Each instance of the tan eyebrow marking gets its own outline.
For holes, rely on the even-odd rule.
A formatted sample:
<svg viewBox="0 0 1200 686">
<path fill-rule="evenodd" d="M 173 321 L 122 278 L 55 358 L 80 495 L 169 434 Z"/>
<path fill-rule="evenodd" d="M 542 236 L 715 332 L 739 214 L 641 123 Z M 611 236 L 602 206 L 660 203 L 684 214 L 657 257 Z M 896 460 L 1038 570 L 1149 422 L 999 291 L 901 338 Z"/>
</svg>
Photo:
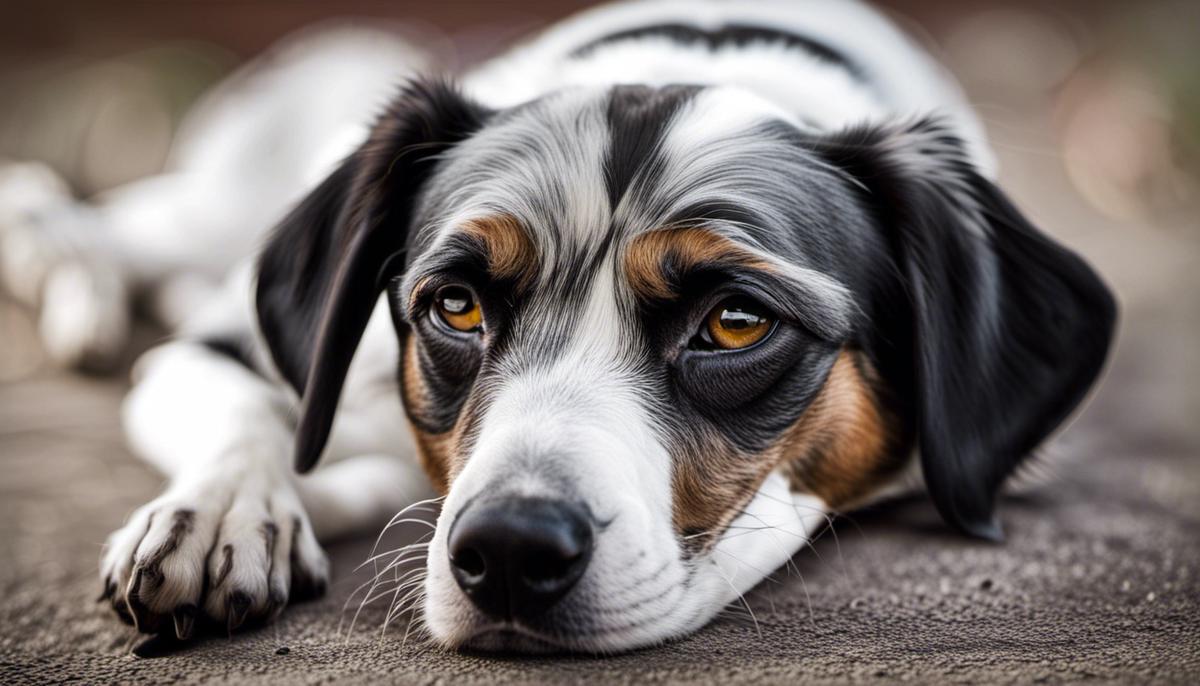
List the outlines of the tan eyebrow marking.
<svg viewBox="0 0 1200 686">
<path fill-rule="evenodd" d="M 460 229 L 463 233 L 481 242 L 487 252 L 489 274 L 494 278 L 515 280 L 520 285 L 527 285 L 537 273 L 537 251 L 520 221 L 511 215 L 499 214 L 466 221 Z"/>
<path fill-rule="evenodd" d="M 639 235 L 629 245 L 623 258 L 626 276 L 635 294 L 644 299 L 671 299 L 677 296 L 663 269 L 668 264 L 684 270 L 708 263 L 720 263 L 767 271 L 775 271 L 770 263 L 729 239 L 705 228 L 690 227 L 684 228 L 655 230 Z"/>
</svg>

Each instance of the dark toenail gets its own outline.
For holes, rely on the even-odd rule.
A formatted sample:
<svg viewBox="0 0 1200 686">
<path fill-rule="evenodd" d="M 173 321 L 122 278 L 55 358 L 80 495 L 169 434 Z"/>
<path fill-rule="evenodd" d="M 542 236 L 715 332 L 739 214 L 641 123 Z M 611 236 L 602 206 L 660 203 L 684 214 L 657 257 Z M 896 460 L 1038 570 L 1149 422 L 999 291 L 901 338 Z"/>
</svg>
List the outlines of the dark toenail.
<svg viewBox="0 0 1200 686">
<path fill-rule="evenodd" d="M 286 605 L 288 599 L 286 594 L 280 588 L 274 588 L 269 592 L 268 609 L 267 614 L 272 620 L 277 617 L 280 612 Z"/>
<path fill-rule="evenodd" d="M 230 593 L 227 603 L 228 605 L 227 629 L 230 634 L 244 623 L 249 612 L 252 601 L 250 597 L 247 593 L 240 591 L 234 591 Z"/>
<path fill-rule="evenodd" d="M 135 623 L 133 618 L 129 611 L 128 606 L 124 599 L 118 597 L 113 600 L 113 609 L 124 623 L 133 626 Z"/>
<path fill-rule="evenodd" d="M 189 604 L 185 604 L 177 607 L 173 614 L 176 635 L 178 639 L 183 640 L 190 638 L 193 632 L 194 624 L 198 609 L 195 605 Z"/>
</svg>

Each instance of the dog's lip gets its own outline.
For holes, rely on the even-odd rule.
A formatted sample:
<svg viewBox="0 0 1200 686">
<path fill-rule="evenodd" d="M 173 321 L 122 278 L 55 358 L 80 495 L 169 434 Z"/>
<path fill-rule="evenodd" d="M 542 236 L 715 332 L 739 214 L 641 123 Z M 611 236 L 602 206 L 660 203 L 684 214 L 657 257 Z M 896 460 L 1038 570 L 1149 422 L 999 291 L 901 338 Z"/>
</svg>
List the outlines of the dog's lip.
<svg viewBox="0 0 1200 686">
<path fill-rule="evenodd" d="M 483 626 L 472 632 L 470 636 L 458 647 L 462 650 L 470 652 L 542 654 L 570 651 L 570 647 L 552 637 L 517 623 L 506 621 Z"/>
</svg>

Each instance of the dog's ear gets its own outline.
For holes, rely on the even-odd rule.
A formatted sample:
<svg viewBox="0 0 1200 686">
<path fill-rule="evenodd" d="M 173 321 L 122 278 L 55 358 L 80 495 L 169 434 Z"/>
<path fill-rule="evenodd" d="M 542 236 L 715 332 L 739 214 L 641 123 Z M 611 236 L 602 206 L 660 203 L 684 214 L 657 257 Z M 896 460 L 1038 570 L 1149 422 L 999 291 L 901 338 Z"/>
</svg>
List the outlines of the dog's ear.
<svg viewBox="0 0 1200 686">
<path fill-rule="evenodd" d="M 1033 227 L 993 183 L 979 174 L 968 159 L 963 143 L 933 119 L 898 128 L 860 127 L 818 141 L 819 153 L 852 176 L 885 236 L 896 273 L 908 297 L 899 299 L 907 315 L 893 320 L 893 330 L 875 332 L 911 350 L 911 368 L 897 373 L 897 383 L 913 408 L 924 476 L 929 492 L 943 518 L 966 533 L 995 541 L 1003 537 L 994 509 L 997 490 L 1028 453 L 1062 422 L 1081 400 L 1103 367 L 1116 319 L 1116 304 L 1108 289 L 1083 260 Z"/>
<path fill-rule="evenodd" d="M 385 266 L 404 262 L 393 258 L 404 251 L 419 191 L 442 153 L 478 129 L 488 115 L 446 83 L 418 81 L 408 84 L 377 121 L 367 141 L 350 156 L 279 224 L 261 253 L 258 265 L 256 303 L 260 328 L 280 373 L 303 399 L 296 435 L 295 466 L 302 473 L 314 467 L 326 443 L 348 366 L 386 281 Z"/>
</svg>

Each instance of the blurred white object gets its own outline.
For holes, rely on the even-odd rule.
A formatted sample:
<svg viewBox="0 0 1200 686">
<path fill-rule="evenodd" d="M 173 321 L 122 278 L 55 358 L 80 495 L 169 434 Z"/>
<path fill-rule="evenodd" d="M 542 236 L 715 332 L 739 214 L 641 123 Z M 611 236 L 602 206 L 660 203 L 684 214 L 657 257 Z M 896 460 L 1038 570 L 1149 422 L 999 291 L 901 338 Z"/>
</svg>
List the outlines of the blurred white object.
<svg viewBox="0 0 1200 686">
<path fill-rule="evenodd" d="M 164 173 L 122 186 L 82 204 L 73 198 L 66 183 L 46 165 L 31 162 L 0 165 L 0 284 L 22 304 L 39 309 L 40 335 L 51 358 L 62 365 L 104 368 L 114 363 L 129 338 L 131 294 L 148 290 L 155 313 L 171 328 L 180 325 L 239 261 L 254 253 L 263 236 L 297 198 L 301 197 L 364 138 L 372 118 L 407 76 L 430 65 L 426 55 L 393 30 L 341 23 L 321 25 L 295 33 L 230 76 L 204 96 L 181 125 Z"/>
<path fill-rule="evenodd" d="M 35 305 L 40 287 L 54 252 L 52 242 L 37 233 L 34 216 L 48 208 L 74 202 L 68 186 L 51 168 L 39 162 L 0 162 L 0 277 L 4 286 L 16 299 L 27 305 Z"/>
<path fill-rule="evenodd" d="M 47 275 L 42 293 L 39 332 L 47 353 L 53 361 L 64 366 L 104 369 L 113 363 L 126 347 L 130 331 L 128 294 L 123 280 L 109 262 L 89 262 L 85 259 L 62 261 Z"/>
</svg>

